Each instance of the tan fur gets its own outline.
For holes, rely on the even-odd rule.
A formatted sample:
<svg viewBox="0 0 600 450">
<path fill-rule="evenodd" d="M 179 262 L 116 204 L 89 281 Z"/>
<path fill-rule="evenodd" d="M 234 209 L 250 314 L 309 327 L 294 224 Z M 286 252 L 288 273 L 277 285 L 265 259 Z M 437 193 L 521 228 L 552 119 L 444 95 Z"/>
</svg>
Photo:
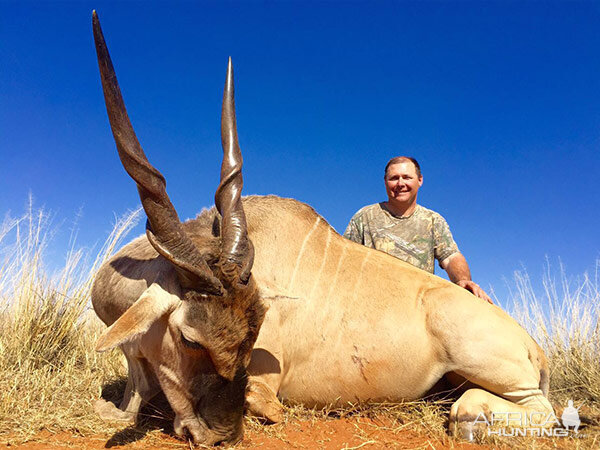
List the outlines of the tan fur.
<svg viewBox="0 0 600 450">
<path fill-rule="evenodd" d="M 455 426 L 465 417 L 511 406 L 539 411 L 553 411 L 540 389 L 540 373 L 548 370 L 546 359 L 541 349 L 517 323 L 498 307 L 489 304 L 451 283 L 390 256 L 344 239 L 307 205 L 294 200 L 270 196 L 244 198 L 249 235 L 256 253 L 252 277 L 268 310 L 253 351 L 248 371 L 250 377 L 249 404 L 252 412 L 273 419 L 281 416 L 273 392 L 281 399 L 310 406 L 360 401 L 400 401 L 420 398 L 446 373 L 453 372 L 483 388 L 487 396 L 466 393 L 452 410 L 450 420 Z M 124 247 L 101 271 L 94 289 L 94 306 L 100 317 L 109 325 L 125 312 L 160 275 L 159 286 L 171 295 L 176 295 L 174 271 L 150 247 L 144 237 Z M 219 222 L 212 208 L 183 226 L 200 248 Z"/>
</svg>

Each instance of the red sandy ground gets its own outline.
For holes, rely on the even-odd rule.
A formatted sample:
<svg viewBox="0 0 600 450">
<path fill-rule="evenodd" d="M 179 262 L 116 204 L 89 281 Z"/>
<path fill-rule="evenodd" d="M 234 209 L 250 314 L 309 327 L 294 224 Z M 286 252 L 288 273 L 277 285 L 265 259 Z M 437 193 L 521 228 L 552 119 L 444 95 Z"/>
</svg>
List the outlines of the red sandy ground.
<svg viewBox="0 0 600 450">
<path fill-rule="evenodd" d="M 488 449 L 508 449 L 515 445 L 521 448 L 537 448 L 569 450 L 573 448 L 586 449 L 600 449 L 600 416 L 594 416 L 593 424 L 588 425 L 582 430 L 590 439 L 581 440 L 565 439 L 551 441 L 545 438 L 535 442 L 506 441 L 501 444 L 479 445 L 456 440 L 438 432 L 417 431 L 406 428 L 399 422 L 387 417 L 373 417 L 349 416 L 338 418 L 293 419 L 286 423 L 265 426 L 251 425 L 246 427 L 243 441 L 230 448 L 234 450 L 256 449 L 267 450 L 292 449 L 325 449 L 329 450 L 378 449 L 458 449 L 465 450 Z M 172 435 L 162 431 L 160 427 L 170 425 L 163 419 L 162 423 L 146 429 L 151 431 L 130 428 L 120 429 L 111 436 L 109 434 L 89 436 L 83 436 L 70 432 L 61 432 L 55 433 L 45 430 L 35 435 L 29 442 L 18 444 L 23 439 L 0 437 L 0 447 L 33 450 L 60 449 L 69 448 L 87 450 L 108 448 L 149 450 L 154 449 L 191 449 L 190 444 L 176 438 Z"/>
<path fill-rule="evenodd" d="M 233 448 L 238 449 L 256 449 L 268 450 L 291 449 L 372 449 L 388 448 L 409 449 L 447 449 L 454 448 L 466 450 L 491 448 L 472 444 L 459 442 L 448 438 L 443 440 L 408 430 L 394 430 L 394 425 L 383 421 L 358 417 L 309 421 L 294 421 L 265 432 L 246 429 L 244 440 Z M 116 435 L 111 438 L 104 436 L 81 437 L 71 433 L 62 432 L 55 434 L 45 431 L 36 436 L 34 441 L 19 445 L 13 444 L 4 440 L 3 444 L 8 448 L 38 450 L 64 448 L 88 449 L 115 448 L 135 449 L 190 448 L 189 445 L 167 434 L 155 435 L 151 438 L 125 443 Z"/>
</svg>

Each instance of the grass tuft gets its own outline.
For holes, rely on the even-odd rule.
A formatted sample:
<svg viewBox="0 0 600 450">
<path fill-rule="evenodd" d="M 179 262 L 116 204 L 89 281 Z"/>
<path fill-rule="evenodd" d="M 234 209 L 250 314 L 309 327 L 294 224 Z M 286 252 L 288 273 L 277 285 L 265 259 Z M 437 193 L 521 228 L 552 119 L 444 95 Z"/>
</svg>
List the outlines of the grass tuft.
<svg viewBox="0 0 600 450">
<path fill-rule="evenodd" d="M 550 374 L 551 398 L 563 404 L 569 399 L 585 402 L 589 405 L 600 402 L 600 260 L 596 262 L 593 274 L 586 273 L 576 277 L 568 277 L 561 263 L 557 274 L 553 272 L 548 261 L 542 279 L 542 296 L 537 296 L 527 271 L 517 271 L 514 275 L 514 288 L 512 292 L 511 313 L 543 348 L 549 360 Z"/>
<path fill-rule="evenodd" d="M 91 399 L 98 397 L 102 385 L 112 378 L 123 376 L 121 357 L 116 351 L 107 357 L 98 355 L 93 351 L 98 334 L 104 327 L 90 309 L 89 295 L 95 272 L 112 253 L 139 217 L 139 210 L 118 219 L 111 234 L 92 262 L 88 263 L 84 250 L 69 250 L 64 266 L 50 277 L 44 264 L 45 251 L 52 235 L 50 215 L 42 210 L 35 210 L 31 207 L 21 218 L 6 218 L 0 227 L 0 415 L 0 432 L 28 436 L 42 429 L 76 429 L 90 432 L 103 427 L 91 412 Z"/>
</svg>

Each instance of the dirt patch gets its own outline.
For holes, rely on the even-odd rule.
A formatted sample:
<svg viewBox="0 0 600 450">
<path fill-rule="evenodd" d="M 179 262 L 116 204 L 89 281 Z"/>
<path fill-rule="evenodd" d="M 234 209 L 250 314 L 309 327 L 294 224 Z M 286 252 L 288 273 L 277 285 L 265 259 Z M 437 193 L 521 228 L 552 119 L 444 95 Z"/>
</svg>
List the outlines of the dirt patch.
<svg viewBox="0 0 600 450">
<path fill-rule="evenodd" d="M 265 425 L 254 419 L 246 418 L 244 440 L 231 448 L 236 450 L 249 449 L 277 450 L 282 449 L 381 449 L 385 448 L 406 449 L 533 449 L 600 449 L 600 415 L 594 410 L 582 407 L 582 424 L 579 436 L 550 438 L 530 437 L 498 437 L 486 438 L 483 446 L 451 438 L 446 432 L 444 415 L 437 408 L 436 404 L 418 402 L 413 405 L 391 405 L 367 406 L 350 409 L 317 411 L 292 407 L 286 408 L 284 422 L 273 425 Z M 95 434 L 73 431 L 55 431 L 44 429 L 29 436 L 18 434 L 0 436 L 0 447 L 36 450 L 72 448 L 86 450 L 109 448 L 138 449 L 191 449 L 192 445 L 175 437 L 172 428 L 173 418 L 169 411 L 146 409 L 145 418 L 138 427 L 126 427 L 116 424 L 104 426 Z"/>
<path fill-rule="evenodd" d="M 449 438 L 441 439 L 411 430 L 406 430 L 393 421 L 356 417 L 349 418 L 308 420 L 294 421 L 279 425 L 265 426 L 258 429 L 247 428 L 243 441 L 231 448 L 238 449 L 256 448 L 266 450 L 293 449 L 352 449 L 387 448 L 410 449 L 484 449 L 489 447 L 460 442 Z M 63 432 L 55 433 L 45 430 L 32 437 L 28 442 L 20 443 L 4 439 L 4 447 L 32 450 L 40 450 L 66 448 L 75 448 L 85 450 L 109 448 L 153 449 L 176 448 L 190 448 L 189 444 L 159 430 L 144 433 L 129 429 L 117 432 L 111 437 L 98 435 L 94 436 L 81 436 L 74 433 Z"/>
<path fill-rule="evenodd" d="M 289 423 L 282 427 L 280 436 L 270 436 L 263 433 L 251 431 L 247 433 L 246 437 L 239 447 L 244 448 L 259 448 L 267 450 L 274 450 L 282 448 L 307 449 L 343 449 L 366 448 L 404 448 L 408 449 L 427 448 L 443 449 L 448 448 L 459 448 L 463 449 L 486 448 L 476 445 L 455 441 L 448 438 L 441 440 L 410 430 L 403 429 L 398 424 L 388 420 L 356 417 L 325 420 L 301 421 Z"/>
</svg>

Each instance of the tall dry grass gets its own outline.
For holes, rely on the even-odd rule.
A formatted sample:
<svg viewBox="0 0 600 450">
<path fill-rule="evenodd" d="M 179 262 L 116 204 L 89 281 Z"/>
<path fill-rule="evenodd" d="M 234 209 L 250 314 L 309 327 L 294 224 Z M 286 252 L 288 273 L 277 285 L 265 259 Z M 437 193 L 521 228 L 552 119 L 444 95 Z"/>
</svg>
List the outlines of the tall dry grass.
<svg viewBox="0 0 600 450">
<path fill-rule="evenodd" d="M 90 401 L 98 397 L 102 385 L 122 373 L 122 365 L 118 353 L 100 356 L 93 351 L 98 333 L 103 327 L 90 309 L 89 295 L 95 272 L 117 247 L 139 217 L 139 210 L 128 214 L 117 220 L 111 233 L 94 257 L 82 249 L 71 248 L 66 255 L 64 267 L 50 275 L 44 263 L 48 245 L 53 233 L 49 214 L 41 210 L 35 210 L 30 206 L 29 210 L 19 218 L 7 217 L 0 227 L 0 432 L 24 435 L 36 433 L 40 428 L 92 430 L 100 425 L 91 412 Z"/>
<path fill-rule="evenodd" d="M 545 351 L 549 359 L 550 373 L 551 399 L 564 405 L 569 398 L 598 407 L 600 401 L 600 259 L 591 273 L 587 272 L 578 276 L 568 276 L 560 260 L 555 270 L 547 260 L 541 284 L 541 294 L 536 293 L 528 273 L 524 270 L 515 272 L 509 311 L 522 324 Z"/>
</svg>

